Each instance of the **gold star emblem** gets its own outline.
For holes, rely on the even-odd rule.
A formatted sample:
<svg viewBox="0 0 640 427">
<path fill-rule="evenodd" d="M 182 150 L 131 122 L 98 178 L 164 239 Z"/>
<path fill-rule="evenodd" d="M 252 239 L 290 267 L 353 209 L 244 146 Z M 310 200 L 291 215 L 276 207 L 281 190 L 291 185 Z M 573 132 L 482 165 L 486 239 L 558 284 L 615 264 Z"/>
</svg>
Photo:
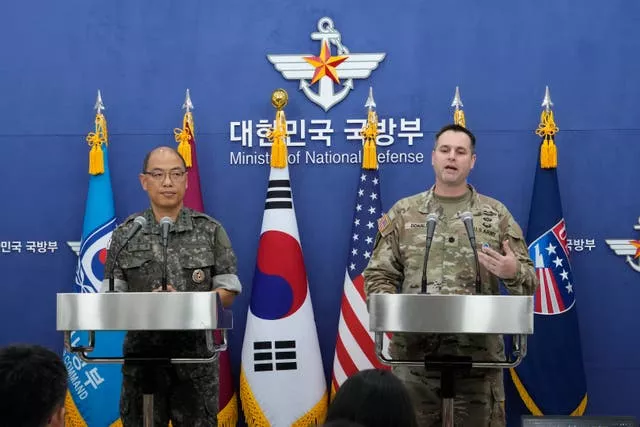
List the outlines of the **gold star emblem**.
<svg viewBox="0 0 640 427">
<path fill-rule="evenodd" d="M 326 75 L 328 77 L 337 84 L 339 84 L 339 79 L 337 74 L 336 67 L 349 58 L 345 55 L 339 56 L 331 56 L 330 48 L 326 39 L 322 44 L 320 54 L 319 56 L 311 57 L 304 57 L 305 62 L 306 61 L 315 68 L 315 72 L 311 82 L 312 85 Z"/>
</svg>

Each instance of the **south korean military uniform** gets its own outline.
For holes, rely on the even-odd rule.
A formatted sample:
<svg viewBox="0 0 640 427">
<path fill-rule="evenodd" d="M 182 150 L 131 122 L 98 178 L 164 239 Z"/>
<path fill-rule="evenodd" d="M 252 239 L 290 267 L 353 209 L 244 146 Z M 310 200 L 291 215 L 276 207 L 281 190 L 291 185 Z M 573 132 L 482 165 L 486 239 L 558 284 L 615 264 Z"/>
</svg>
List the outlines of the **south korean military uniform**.
<svg viewBox="0 0 640 427">
<path fill-rule="evenodd" d="M 145 372 L 153 377 L 154 389 L 154 426 L 167 426 L 170 418 L 174 427 L 187 426 L 217 426 L 219 367 L 217 359 L 214 363 L 180 364 L 157 366 L 150 370 L 145 366 L 125 363 L 123 367 L 123 382 L 120 406 L 122 423 L 125 427 L 142 425 L 142 389 Z M 178 292 L 209 292 L 218 287 L 240 293 L 241 287 L 237 275 L 236 258 L 227 234 L 220 223 L 206 215 L 183 207 L 169 233 L 166 273 L 167 281 Z M 141 214 L 146 220 L 146 224 L 121 251 L 116 262 L 113 256 L 125 243 L 125 237 L 134 223 L 135 214 L 131 216 L 113 232 L 105 267 L 105 278 L 102 291 L 106 290 L 111 268 L 116 265 L 113 275 L 117 292 L 149 292 L 162 287 L 163 267 L 163 251 L 160 226 L 155 219 L 152 210 L 148 209 Z M 164 332 L 132 331 L 127 333 L 123 348 L 124 357 L 202 358 L 212 356 L 213 340 L 210 331 L 170 331 Z"/>
<path fill-rule="evenodd" d="M 427 274 L 427 294 L 475 294 L 476 262 L 460 212 L 472 212 L 477 248 L 486 245 L 503 254 L 502 242 L 507 239 L 519 262 L 515 278 L 502 281 L 509 293 L 515 295 L 532 295 L 537 285 L 536 276 L 521 229 L 505 206 L 496 200 L 478 193 L 470 184 L 465 195 L 455 198 L 446 198 L 436 195 L 432 189 L 400 200 L 379 221 L 379 230 L 371 259 L 364 273 L 366 294 L 383 293 L 420 293 L 425 252 L 427 214 L 437 213 L 438 219 L 428 259 Z M 496 335 L 442 335 L 395 333 L 390 344 L 390 353 L 393 358 L 424 360 L 425 355 L 442 355 L 471 356 L 474 360 L 493 361 L 505 361 L 504 337 Z M 505 426 L 503 377 L 500 369 L 474 369 L 468 377 L 456 380 L 456 397 L 454 401 L 455 425 L 468 427 L 479 426 Z M 436 371 L 428 371 L 423 367 L 394 367 L 393 371 L 407 386 L 412 397 L 420 427 L 441 425 L 440 373 Z M 499 294 L 499 279 L 480 266 L 482 294 L 493 295 Z"/>
</svg>

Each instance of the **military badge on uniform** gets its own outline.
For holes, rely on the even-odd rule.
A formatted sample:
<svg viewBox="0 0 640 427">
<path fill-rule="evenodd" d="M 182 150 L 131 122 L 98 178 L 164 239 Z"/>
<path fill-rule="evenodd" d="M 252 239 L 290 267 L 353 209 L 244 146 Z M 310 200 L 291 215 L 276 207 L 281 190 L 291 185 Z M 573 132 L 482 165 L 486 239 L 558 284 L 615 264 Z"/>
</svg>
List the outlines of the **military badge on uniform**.
<svg viewBox="0 0 640 427">
<path fill-rule="evenodd" d="M 195 269 L 192 274 L 192 278 L 193 282 L 198 284 L 203 282 L 205 278 L 205 274 L 203 270 L 201 269 Z"/>
<path fill-rule="evenodd" d="M 378 227 L 380 232 L 382 233 L 391 223 L 389 216 L 385 213 L 378 220 Z"/>
</svg>

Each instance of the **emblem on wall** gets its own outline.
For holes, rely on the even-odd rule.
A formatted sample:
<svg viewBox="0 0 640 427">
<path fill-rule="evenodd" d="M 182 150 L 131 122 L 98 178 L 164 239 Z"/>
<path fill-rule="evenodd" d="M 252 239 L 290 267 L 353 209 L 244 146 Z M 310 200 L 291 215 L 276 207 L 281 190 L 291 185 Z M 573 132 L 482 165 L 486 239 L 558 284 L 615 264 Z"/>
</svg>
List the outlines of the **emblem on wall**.
<svg viewBox="0 0 640 427">
<path fill-rule="evenodd" d="M 334 26 L 332 19 L 328 17 L 323 17 L 318 22 L 318 31 L 311 33 L 311 39 L 320 42 L 320 53 L 316 56 L 309 54 L 287 54 L 267 55 L 268 59 L 283 76 L 286 80 L 299 80 L 299 87 L 307 98 L 327 111 L 344 99 L 354 87 L 353 79 L 366 79 L 385 57 L 386 53 L 350 53 L 349 49 L 341 42 L 341 34 Z M 336 47 L 336 56 L 332 56 L 332 46 Z"/>
<path fill-rule="evenodd" d="M 625 260 L 629 265 L 633 269 L 637 272 L 640 272 L 640 240 L 624 239 L 607 239 L 606 242 L 613 251 L 618 255 L 625 256 Z M 637 225 L 633 225 L 635 230 L 640 230 L 640 217 Z"/>
</svg>

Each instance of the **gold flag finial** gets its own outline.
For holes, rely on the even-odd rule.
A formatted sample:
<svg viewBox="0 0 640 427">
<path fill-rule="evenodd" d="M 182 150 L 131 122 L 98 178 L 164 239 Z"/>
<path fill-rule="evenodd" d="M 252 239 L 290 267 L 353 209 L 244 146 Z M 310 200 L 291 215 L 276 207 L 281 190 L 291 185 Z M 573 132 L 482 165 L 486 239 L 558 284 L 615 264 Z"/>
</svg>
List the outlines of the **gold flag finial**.
<svg viewBox="0 0 640 427">
<path fill-rule="evenodd" d="M 94 175 L 98 175 L 104 173 L 104 153 L 102 147 L 103 144 L 108 144 L 108 136 L 106 119 L 102 112 L 105 108 L 102 99 L 100 90 L 98 90 L 97 99 L 94 108 L 96 110 L 95 125 L 95 131 L 88 134 L 86 138 L 87 143 L 91 147 L 89 155 L 89 174 Z"/>
<path fill-rule="evenodd" d="M 542 137 L 543 141 L 540 148 L 540 166 L 544 169 L 552 169 L 557 167 L 557 148 L 554 141 L 554 136 L 559 130 L 555 122 L 553 112 L 551 108 L 553 105 L 550 94 L 549 87 L 546 86 L 544 99 L 542 103 L 543 110 L 541 114 L 540 122 L 536 130 L 536 134 Z"/>
<path fill-rule="evenodd" d="M 368 97 L 365 106 L 368 110 L 367 121 L 360 133 L 363 138 L 363 158 L 362 165 L 363 169 L 377 169 L 378 167 L 376 145 L 378 130 L 378 119 L 376 111 L 374 109 L 376 106 L 373 96 L 372 87 L 370 87 Z"/>
<path fill-rule="evenodd" d="M 288 104 L 288 93 L 283 89 L 280 88 L 273 91 L 271 98 L 271 103 L 276 109 L 276 114 L 274 126 L 268 133 L 267 137 L 272 143 L 270 166 L 276 168 L 284 168 L 287 164 L 287 155 L 286 140 L 287 136 L 286 119 L 283 109 Z"/>
</svg>

